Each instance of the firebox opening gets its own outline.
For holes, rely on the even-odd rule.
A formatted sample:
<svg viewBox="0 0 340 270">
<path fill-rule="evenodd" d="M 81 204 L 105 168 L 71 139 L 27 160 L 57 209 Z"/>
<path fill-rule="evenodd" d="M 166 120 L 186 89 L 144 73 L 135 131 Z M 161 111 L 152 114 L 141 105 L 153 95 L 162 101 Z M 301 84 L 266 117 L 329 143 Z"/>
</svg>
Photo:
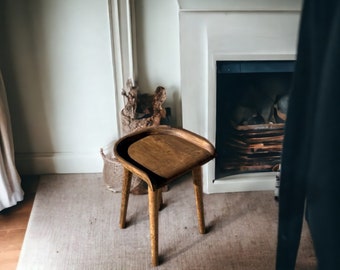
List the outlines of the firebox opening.
<svg viewBox="0 0 340 270">
<path fill-rule="evenodd" d="M 216 148 L 217 152 L 215 174 L 216 179 L 231 175 L 244 173 L 273 171 L 274 167 L 280 163 L 284 126 L 288 103 L 290 86 L 294 69 L 294 61 L 217 61 L 216 128 Z"/>
</svg>

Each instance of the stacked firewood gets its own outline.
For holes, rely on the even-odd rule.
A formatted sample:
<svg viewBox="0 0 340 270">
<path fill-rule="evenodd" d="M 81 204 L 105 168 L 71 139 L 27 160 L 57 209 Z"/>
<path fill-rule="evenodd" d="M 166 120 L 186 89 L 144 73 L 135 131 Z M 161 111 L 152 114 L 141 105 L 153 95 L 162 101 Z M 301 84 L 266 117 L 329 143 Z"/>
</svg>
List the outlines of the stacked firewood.
<svg viewBox="0 0 340 270">
<path fill-rule="evenodd" d="M 274 166 L 280 163 L 282 148 L 282 144 L 284 136 L 284 124 L 273 124 L 250 125 L 242 125 L 234 126 L 229 138 L 226 142 L 227 151 L 228 153 L 225 160 L 224 169 L 231 172 L 235 171 L 239 172 L 272 171 Z"/>
</svg>

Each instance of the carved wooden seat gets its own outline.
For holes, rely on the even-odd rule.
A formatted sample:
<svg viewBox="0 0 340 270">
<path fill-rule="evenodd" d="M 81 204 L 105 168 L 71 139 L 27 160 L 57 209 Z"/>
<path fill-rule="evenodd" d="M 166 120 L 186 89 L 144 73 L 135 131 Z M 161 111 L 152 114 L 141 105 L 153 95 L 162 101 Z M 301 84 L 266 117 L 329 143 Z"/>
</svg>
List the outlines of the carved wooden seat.
<svg viewBox="0 0 340 270">
<path fill-rule="evenodd" d="M 138 176 L 147 183 L 148 187 L 149 209 L 150 231 L 152 265 L 158 265 L 158 211 L 162 203 L 162 195 L 161 188 L 168 184 L 173 180 L 186 173 L 192 171 L 196 202 L 197 214 L 199 226 L 199 231 L 202 235 L 205 231 L 202 186 L 202 177 L 201 166 L 211 160 L 215 157 L 215 150 L 212 144 L 204 138 L 186 130 L 173 128 L 166 126 L 157 126 L 159 127 L 144 128 L 128 135 L 120 139 L 115 145 L 114 151 L 116 157 L 122 164 L 124 168 L 124 176 L 120 217 L 120 227 L 124 229 L 126 221 L 126 217 L 132 173 Z"/>
</svg>

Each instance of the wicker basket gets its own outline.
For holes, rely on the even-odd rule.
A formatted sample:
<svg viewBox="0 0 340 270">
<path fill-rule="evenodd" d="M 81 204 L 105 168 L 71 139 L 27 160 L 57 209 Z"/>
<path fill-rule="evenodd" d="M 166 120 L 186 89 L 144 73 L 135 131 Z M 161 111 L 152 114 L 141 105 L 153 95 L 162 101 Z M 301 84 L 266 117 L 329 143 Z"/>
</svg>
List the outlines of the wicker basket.
<svg viewBox="0 0 340 270">
<path fill-rule="evenodd" d="M 103 180 L 108 190 L 115 192 L 121 192 L 122 188 L 123 174 L 124 170 L 123 167 L 119 161 L 115 158 L 113 154 L 109 155 L 111 154 L 106 155 L 104 154 L 103 149 L 100 149 L 104 164 L 103 169 Z M 131 188 L 130 190 L 137 186 L 140 181 L 140 180 L 137 176 L 133 175 L 132 174 Z"/>
</svg>

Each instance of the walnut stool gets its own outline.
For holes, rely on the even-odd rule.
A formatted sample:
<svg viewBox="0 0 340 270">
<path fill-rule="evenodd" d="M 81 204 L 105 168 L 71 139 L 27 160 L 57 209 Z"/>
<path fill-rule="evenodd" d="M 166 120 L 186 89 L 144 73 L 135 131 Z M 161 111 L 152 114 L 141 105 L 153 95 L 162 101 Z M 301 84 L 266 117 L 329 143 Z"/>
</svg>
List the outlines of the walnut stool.
<svg viewBox="0 0 340 270">
<path fill-rule="evenodd" d="M 156 127 L 143 128 L 122 138 L 116 142 L 114 149 L 115 156 L 122 164 L 124 168 L 124 178 L 122 190 L 122 197 L 120 215 L 120 227 L 125 228 L 126 217 L 132 173 L 136 175 L 148 184 L 149 214 L 152 263 L 154 266 L 158 265 L 158 212 L 162 202 L 162 194 L 161 189 L 173 180 L 186 173 L 192 170 L 194 188 L 195 192 L 197 213 L 200 233 L 205 233 L 201 166 L 211 160 L 215 157 L 215 149 L 211 143 L 204 138 L 198 135 L 183 129 L 172 128 L 167 126 L 160 126 Z"/>
</svg>

